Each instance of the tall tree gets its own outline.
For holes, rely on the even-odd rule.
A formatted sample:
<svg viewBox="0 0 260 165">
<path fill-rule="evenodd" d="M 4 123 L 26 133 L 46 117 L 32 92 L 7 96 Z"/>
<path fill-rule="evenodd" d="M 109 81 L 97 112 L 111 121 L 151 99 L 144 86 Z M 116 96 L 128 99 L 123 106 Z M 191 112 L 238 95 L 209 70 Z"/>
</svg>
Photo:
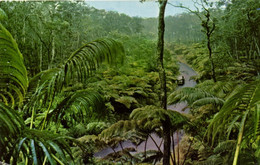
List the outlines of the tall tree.
<svg viewBox="0 0 260 165">
<path fill-rule="evenodd" d="M 167 0 L 161 0 L 159 1 L 159 5 L 158 32 L 157 51 L 157 65 L 159 74 L 161 90 L 160 89 L 160 94 L 161 106 L 163 109 L 167 109 L 167 97 L 166 82 L 166 78 L 164 66 L 163 62 L 164 48 L 164 40 L 165 24 L 164 17 Z M 163 130 L 164 148 L 163 161 L 163 165 L 169 165 L 170 163 L 170 143 L 171 145 L 169 122 L 170 124 L 170 119 L 168 118 L 167 117 L 165 121 L 163 124 Z"/>
<path fill-rule="evenodd" d="M 166 81 L 166 77 L 163 60 L 164 54 L 164 41 L 165 23 L 164 19 L 166 4 L 167 6 L 167 0 L 159 0 L 159 8 L 158 27 L 158 31 L 157 50 L 157 66 L 159 74 L 160 87 L 160 93 L 159 95 L 161 103 L 161 107 L 164 109 L 167 109 L 167 96 Z M 163 136 L 164 142 L 163 161 L 163 165 L 169 165 L 170 163 L 170 147 L 171 141 L 170 136 L 171 138 L 169 125 L 170 121 L 170 120 L 167 116 L 166 119 L 163 123 Z M 146 0 L 141 0 L 141 2 L 144 2 Z"/>
</svg>

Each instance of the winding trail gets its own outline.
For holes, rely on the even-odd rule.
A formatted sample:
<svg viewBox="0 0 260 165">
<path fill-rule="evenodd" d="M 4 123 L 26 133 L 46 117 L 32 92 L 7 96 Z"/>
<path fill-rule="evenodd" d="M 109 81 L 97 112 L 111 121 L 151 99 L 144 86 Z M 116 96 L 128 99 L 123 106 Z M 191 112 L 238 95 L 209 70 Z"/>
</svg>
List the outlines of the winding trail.
<svg viewBox="0 0 260 165">
<path fill-rule="evenodd" d="M 192 68 L 187 65 L 183 63 L 179 62 L 179 70 L 181 75 L 184 76 L 185 81 L 184 85 L 178 87 L 177 90 L 178 88 L 189 87 L 193 87 L 197 84 L 196 83 L 194 80 L 190 79 L 192 76 L 198 75 L 197 74 Z M 189 108 L 184 108 L 188 106 L 187 105 L 185 102 L 182 102 L 177 104 L 171 105 L 169 105 L 168 108 L 169 109 L 177 111 L 181 113 L 187 113 L 189 112 Z M 129 141 L 126 141 L 122 143 L 123 148 L 128 148 L 132 147 L 137 149 L 135 150 L 138 152 L 143 152 L 144 150 L 145 142 L 141 143 L 137 148 Z M 110 148 L 106 148 L 102 150 L 101 151 L 94 154 L 95 157 L 104 157 L 110 153 L 111 153 L 114 151 Z M 158 149 L 150 137 L 147 142 L 147 150 L 156 150 Z M 153 139 L 155 140 L 158 145 L 161 143 L 162 139 L 155 134 L 152 134 Z M 119 146 L 115 148 L 115 151 L 120 151 L 121 149 L 121 147 Z M 175 146 L 177 142 L 177 141 L 175 138 Z M 161 150 L 163 150 L 163 144 L 161 147 Z"/>
</svg>

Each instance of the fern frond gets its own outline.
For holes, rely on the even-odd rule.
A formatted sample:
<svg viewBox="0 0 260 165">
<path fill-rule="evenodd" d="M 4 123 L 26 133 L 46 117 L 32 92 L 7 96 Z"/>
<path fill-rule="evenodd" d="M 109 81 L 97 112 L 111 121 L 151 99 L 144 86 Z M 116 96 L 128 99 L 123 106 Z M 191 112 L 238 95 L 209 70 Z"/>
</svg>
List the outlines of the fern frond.
<svg viewBox="0 0 260 165">
<path fill-rule="evenodd" d="M 224 103 L 224 100 L 216 97 L 204 97 L 206 98 L 202 98 L 193 102 L 192 107 L 201 106 L 209 104 L 213 104 L 212 105 L 221 107 Z"/>
<path fill-rule="evenodd" d="M 207 80 L 203 82 L 197 85 L 196 84 L 196 88 L 203 89 L 203 90 L 208 92 L 213 95 L 220 98 L 225 98 L 230 95 L 235 88 L 237 87 L 238 83 L 233 81 L 227 81 L 229 82 L 219 81 L 215 82 L 211 80 Z"/>
<path fill-rule="evenodd" d="M 116 123 L 112 125 L 108 128 L 104 130 L 99 134 L 99 138 L 106 142 L 107 144 L 114 140 L 115 139 L 125 140 L 128 139 L 136 133 L 137 131 L 138 126 L 136 121 L 134 120 L 121 120 Z"/>
<path fill-rule="evenodd" d="M 65 115 L 72 120 L 79 122 L 83 122 L 87 120 L 88 118 L 87 119 L 88 114 L 93 114 L 91 115 L 100 114 L 106 115 L 107 111 L 105 111 L 105 104 L 103 96 L 99 93 L 95 91 L 91 90 L 79 90 L 67 96 L 57 104 L 56 108 L 54 109 L 48 114 L 46 119 L 47 123 L 53 122 L 58 123 L 63 119 Z"/>
<path fill-rule="evenodd" d="M 0 91 L 2 94 L 2 98 L 4 99 L 0 99 L 0 103 L 1 102 L 5 101 L 9 106 L 11 101 L 12 103 L 11 107 L 12 106 L 13 108 L 16 104 L 17 105 L 21 106 L 23 102 L 24 97 L 26 93 L 28 85 L 28 81 L 26 68 L 23 62 L 23 57 L 19 50 L 17 45 L 15 41 L 9 32 L 4 28 L 2 24 L 0 24 L 0 78 Z"/>
<path fill-rule="evenodd" d="M 22 135 L 18 141 L 16 145 L 16 151 L 13 156 L 14 158 L 13 163 L 17 162 L 19 158 L 19 155 L 21 155 L 25 158 L 23 159 L 27 159 L 31 162 L 41 164 L 44 162 L 44 158 L 47 157 L 47 161 L 51 164 L 57 164 L 54 162 L 58 161 L 57 162 L 61 161 L 61 162 L 65 163 L 69 160 L 65 157 L 67 153 L 69 155 L 71 159 L 73 159 L 72 155 L 68 141 L 76 142 L 74 141 L 77 141 L 69 137 L 64 136 L 51 133 L 47 131 L 42 131 L 31 129 L 24 129 Z"/>
<path fill-rule="evenodd" d="M 145 106 L 145 107 L 134 109 L 130 115 L 130 119 L 134 119 L 135 120 L 140 121 L 139 127 L 144 130 L 150 132 L 148 133 L 156 132 L 156 129 L 161 129 L 163 122 L 165 122 L 168 117 L 170 120 L 170 127 L 172 131 L 174 131 L 182 127 L 183 125 L 188 123 L 188 119 L 180 113 L 176 111 L 168 110 L 163 109 L 155 106 Z"/>
<path fill-rule="evenodd" d="M 173 104 L 184 101 L 187 101 L 190 106 L 191 104 L 199 99 L 207 97 L 214 97 L 213 95 L 203 90 L 198 88 L 186 87 L 178 90 L 169 95 L 168 102 L 168 104 Z"/>
<path fill-rule="evenodd" d="M 260 81 L 256 79 L 256 81 L 246 85 L 236 91 L 238 93 L 236 93 L 227 100 L 219 112 L 213 119 L 209 126 L 207 131 L 208 137 L 212 137 L 212 141 L 214 141 L 217 135 L 225 133 L 229 124 L 235 121 L 239 121 L 239 130 L 237 146 L 233 163 L 236 164 L 237 162 L 241 143 L 243 139 L 243 135 L 246 134 L 254 134 L 254 131 L 250 132 L 252 129 L 249 128 L 254 128 L 255 124 L 254 122 L 247 121 L 247 118 L 254 115 L 258 105 L 260 96 Z"/>
<path fill-rule="evenodd" d="M 1 160 L 5 160 L 5 158 L 8 154 L 8 151 L 11 151 L 13 148 L 13 144 L 16 139 L 17 138 L 18 138 L 25 126 L 24 122 L 23 121 L 16 111 L 0 102 L 0 158 Z"/>
<path fill-rule="evenodd" d="M 242 88 L 237 90 L 235 94 L 227 100 L 221 109 L 219 113 L 215 116 L 213 120 L 209 126 L 209 133 L 215 137 L 215 135 L 219 132 L 224 131 L 228 123 L 230 123 L 233 119 L 235 117 L 240 114 L 240 120 L 246 110 L 254 108 L 259 100 L 260 96 L 260 85 L 259 81 L 257 81 L 250 84 L 246 85 Z"/>
<path fill-rule="evenodd" d="M 46 155 L 48 160 L 53 165 L 56 159 L 52 156 L 55 155 L 63 162 L 66 163 L 67 159 L 65 153 L 69 155 L 72 160 L 72 155 L 69 144 L 68 144 L 67 140 L 74 142 L 75 140 L 69 137 L 53 134 L 49 132 L 29 129 L 26 128 L 24 123 L 21 117 L 11 108 L 0 103 L 0 159 L 10 163 L 10 160 L 12 164 L 16 164 L 21 161 L 19 156 L 23 156 L 24 160 L 26 159 L 30 162 L 34 162 L 34 164 L 42 164 Z"/>
<path fill-rule="evenodd" d="M 234 152 L 235 147 L 236 143 L 236 141 L 234 140 L 228 140 L 221 142 L 216 146 L 218 147 L 215 147 L 213 152 L 216 154 L 221 153 L 228 152 L 232 152 L 230 153 Z"/>
<path fill-rule="evenodd" d="M 123 46 L 118 42 L 114 40 L 110 39 L 101 39 L 89 43 L 76 50 L 65 63 L 64 66 L 65 80 L 66 84 L 69 84 L 76 80 L 80 82 L 84 82 L 89 75 L 103 62 L 107 62 L 109 64 L 115 64 L 119 61 L 121 63 L 123 62 L 124 52 Z"/>
<path fill-rule="evenodd" d="M 63 88 L 76 83 L 85 82 L 86 80 L 95 69 L 97 69 L 102 62 L 107 62 L 110 64 L 118 63 L 118 59 L 121 63 L 124 58 L 124 50 L 121 43 L 115 41 L 111 39 L 99 39 L 101 40 L 94 41 L 85 45 L 74 52 L 70 57 L 60 68 L 56 68 L 44 71 L 39 73 L 30 81 L 28 97 L 35 96 L 35 98 L 30 102 L 41 102 L 45 106 L 52 104 L 55 96 L 60 93 Z M 41 89 L 38 91 L 35 89 Z"/>
<path fill-rule="evenodd" d="M 173 132 L 179 129 L 182 129 L 184 125 L 190 124 L 189 123 L 189 119 L 185 116 L 183 115 L 185 114 L 182 114 L 176 111 L 168 110 L 166 112 L 168 115 L 170 119 L 171 125 L 171 131 L 173 131 Z"/>
</svg>

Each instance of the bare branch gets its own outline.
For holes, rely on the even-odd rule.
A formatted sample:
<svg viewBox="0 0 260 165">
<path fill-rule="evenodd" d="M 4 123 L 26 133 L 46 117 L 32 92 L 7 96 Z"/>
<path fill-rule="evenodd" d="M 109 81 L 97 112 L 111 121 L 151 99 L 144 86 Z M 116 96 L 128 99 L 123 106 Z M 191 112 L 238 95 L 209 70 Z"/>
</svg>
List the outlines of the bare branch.
<svg viewBox="0 0 260 165">
<path fill-rule="evenodd" d="M 213 26 L 209 34 L 211 35 L 215 29 L 215 27 L 216 27 L 214 22 L 213 21 Z"/>
<path fill-rule="evenodd" d="M 197 10 L 198 11 L 194 11 L 187 7 L 182 5 L 175 5 L 169 2 L 168 3 L 168 4 L 174 7 L 182 8 L 187 10 L 192 13 L 196 15 L 202 20 L 202 18 L 199 14 L 199 10 L 196 5 L 195 7 Z"/>
</svg>

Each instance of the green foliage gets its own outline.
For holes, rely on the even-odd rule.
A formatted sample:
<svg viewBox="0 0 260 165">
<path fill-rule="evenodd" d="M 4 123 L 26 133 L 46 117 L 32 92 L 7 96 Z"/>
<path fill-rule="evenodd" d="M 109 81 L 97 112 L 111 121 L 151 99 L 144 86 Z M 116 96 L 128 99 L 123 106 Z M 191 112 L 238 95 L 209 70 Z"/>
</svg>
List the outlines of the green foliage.
<svg viewBox="0 0 260 165">
<path fill-rule="evenodd" d="M 214 141 L 214 139 L 217 133 L 223 133 L 225 132 L 222 132 L 228 130 L 226 129 L 229 124 L 227 123 L 231 123 L 238 114 L 239 118 L 240 121 L 244 115 L 248 112 L 252 113 L 253 114 L 248 114 L 249 116 L 253 115 L 252 116 L 256 113 L 257 114 L 257 106 L 259 103 L 260 92 L 259 91 L 259 81 L 255 81 L 242 87 L 243 88 L 238 88 L 234 94 L 228 98 L 218 114 L 215 116 L 212 122 L 209 127 L 209 135 L 212 135 Z M 253 122 L 248 122 L 248 124 L 256 124 L 254 127 L 256 128 L 255 131 L 251 132 L 253 134 L 258 134 L 257 130 L 258 124 L 257 115 L 256 116 L 256 120 L 253 120 Z"/>
<path fill-rule="evenodd" d="M 7 151 L 11 151 L 13 147 L 13 144 L 11 143 L 14 143 L 16 138 L 18 138 L 25 126 L 22 120 L 18 114 L 14 110 L 7 106 L 6 106 L 2 103 L 0 103 L 0 133 L 1 131 L 0 138 L 0 159 L 3 160 L 8 159 L 11 157 L 7 155 Z"/>
<path fill-rule="evenodd" d="M 184 13 L 174 16 L 169 16 L 165 17 L 165 22 L 166 26 L 165 33 L 165 39 L 168 41 L 173 41 L 177 43 L 190 43 L 199 42 L 202 40 L 202 36 L 200 22 L 199 18 L 194 14 L 190 13 Z"/>
<path fill-rule="evenodd" d="M 74 52 L 64 64 L 65 80 L 67 84 L 70 84 L 70 80 L 72 80 L 76 79 L 80 82 L 84 81 L 100 64 L 101 63 L 105 61 L 106 62 L 110 64 L 114 64 L 123 63 L 124 55 L 124 49 L 121 43 L 115 41 L 111 39 L 101 39 L 89 43 L 83 46 Z"/>
<path fill-rule="evenodd" d="M 23 62 L 23 57 L 19 50 L 17 45 L 15 41 L 11 35 L 4 27 L 1 23 L 0 26 L 0 37 L 1 35 L 0 42 L 1 47 L 0 56 L 1 59 L 0 64 L 0 90 L 1 92 L 0 96 L 0 101 L 5 103 L 7 105 L 14 107 L 19 105 L 21 107 L 23 100 L 27 90 L 28 84 L 27 72 Z"/>
<path fill-rule="evenodd" d="M 3 12 L 5 11 L 0 8 L 0 21 L 2 22 L 8 18 L 5 12 Z"/>
<path fill-rule="evenodd" d="M 96 91 L 90 90 L 78 90 L 72 94 L 68 94 L 65 98 L 60 101 L 62 102 L 57 103 L 56 108 L 54 108 L 51 112 L 47 114 L 47 116 L 46 120 L 49 122 L 54 122 L 58 125 L 61 122 L 65 120 L 69 123 L 76 123 L 81 122 L 85 123 L 91 116 L 91 114 L 93 118 L 98 118 L 98 114 L 102 114 L 100 113 L 106 114 L 104 101 L 102 96 L 98 93 Z"/>
<path fill-rule="evenodd" d="M 69 144 L 67 140 L 72 141 L 76 141 L 71 138 L 65 136 L 57 135 L 47 131 L 42 131 L 31 129 L 26 128 L 24 123 L 21 117 L 12 109 L 0 103 L 0 129 L 1 135 L 0 146 L 0 156 L 1 160 L 15 164 L 23 160 L 31 163 L 38 164 L 42 164 L 46 156 L 48 162 L 52 164 L 55 162 L 66 162 L 65 156 L 68 154 L 72 159 L 72 154 L 69 148 Z"/>
<path fill-rule="evenodd" d="M 133 120 L 121 120 L 112 125 L 108 128 L 104 130 L 100 133 L 99 138 L 101 139 L 107 144 L 111 146 L 118 144 L 118 142 L 123 141 L 127 139 L 131 139 L 131 137 L 135 137 L 135 133 L 136 135 L 138 132 L 138 125 L 137 121 Z"/>
<path fill-rule="evenodd" d="M 234 123 L 237 122 L 239 123 L 237 139 L 237 143 L 236 150 L 233 162 L 233 164 L 237 164 L 240 149 L 240 145 L 242 148 L 248 146 L 241 145 L 241 142 L 243 145 L 243 141 L 249 142 L 250 141 L 259 141 L 258 137 L 259 133 L 258 128 L 259 123 L 258 114 L 258 108 L 259 104 L 260 92 L 259 88 L 260 86 L 259 81 L 256 81 L 248 84 L 237 90 L 235 94 L 228 98 L 218 114 L 214 117 L 208 128 L 208 139 L 211 135 L 213 142 L 218 136 L 223 137 L 220 135 L 228 135 L 227 139 L 229 139 L 230 131 L 236 130 Z M 248 120 L 249 118 L 253 118 L 253 120 Z M 252 116 L 256 115 L 256 117 Z"/>
<path fill-rule="evenodd" d="M 183 125 L 187 124 L 188 122 L 188 118 L 176 111 L 162 109 L 155 106 L 146 106 L 144 107 L 135 109 L 130 115 L 130 119 L 133 119 L 140 122 L 140 128 L 149 133 L 156 132 L 161 129 L 162 126 L 164 121 L 166 121 L 168 117 L 170 121 L 170 128 L 173 132 L 183 127 Z"/>
<path fill-rule="evenodd" d="M 50 164 L 55 164 L 55 162 L 66 162 L 66 154 L 68 154 L 72 159 L 72 154 L 69 148 L 69 144 L 66 140 L 72 140 L 72 138 L 54 134 L 46 131 L 42 131 L 30 129 L 27 129 L 23 130 L 23 136 L 21 136 L 17 143 L 15 153 L 13 156 L 13 163 L 15 163 L 19 162 L 19 156 L 21 152 L 22 154 L 22 159 L 23 159 L 35 164 L 42 164 L 45 160 L 45 156 Z"/>
<path fill-rule="evenodd" d="M 27 88 L 28 84 L 26 68 L 23 64 L 23 57 L 10 33 L 1 25 L 2 51 L 8 53 L 2 53 L 0 66 L 1 70 L 1 91 L 6 92 L 1 95 L 1 114 L 0 118 L 1 130 L 1 160 L 15 164 L 22 161 L 29 162 L 35 164 L 43 164 L 47 162 L 51 164 L 66 162 L 68 155 L 73 158 L 68 141 L 73 142 L 79 145 L 79 143 L 72 138 L 56 134 L 43 130 L 48 122 L 53 121 L 57 123 L 56 132 L 59 127 L 59 122 L 66 126 L 62 121 L 68 122 L 68 117 L 73 123 L 86 120 L 86 117 L 92 112 L 97 111 L 94 117 L 97 118 L 103 111 L 105 103 L 102 96 L 98 92 L 87 90 L 78 90 L 73 93 L 68 90 L 63 93 L 64 87 L 73 83 L 85 82 L 91 73 L 104 62 L 111 64 L 122 62 L 124 52 L 121 44 L 111 39 L 102 39 L 85 45 L 72 54 L 70 58 L 64 64 L 57 68 L 50 69 L 39 73 L 30 81 L 30 85 L 27 93 Z M 20 116 L 12 109 L 3 105 L 2 102 L 17 109 L 18 102 L 20 108 L 25 99 L 26 103 L 24 107 L 25 113 L 23 116 L 26 120 L 26 123 L 30 122 L 30 129 L 26 127 Z M 38 121 L 38 117 L 42 119 L 42 123 L 40 123 L 41 130 L 32 129 Z M 121 55 L 121 59 L 115 56 Z M 11 98 L 6 98 L 6 94 Z M 32 113 L 29 119 L 29 113 Z M 27 94 L 26 98 L 24 99 L 25 94 Z M 12 104 L 9 105 L 10 100 Z"/>
<path fill-rule="evenodd" d="M 219 23 L 219 30 L 217 34 L 216 42 L 220 51 L 227 56 L 231 56 L 233 60 L 239 63 L 243 63 L 247 65 L 247 67 L 254 68 L 255 71 L 259 72 L 259 25 L 258 23 L 260 19 L 258 7 L 260 6 L 259 1 L 255 0 L 245 1 L 239 0 L 227 5 L 227 7 L 223 14 Z M 252 74 L 256 75 L 256 72 Z"/>
<path fill-rule="evenodd" d="M 108 124 L 104 122 L 92 122 L 90 123 L 86 126 L 88 134 L 92 134 L 97 135 L 101 133 L 102 131 L 108 127 Z"/>
</svg>

